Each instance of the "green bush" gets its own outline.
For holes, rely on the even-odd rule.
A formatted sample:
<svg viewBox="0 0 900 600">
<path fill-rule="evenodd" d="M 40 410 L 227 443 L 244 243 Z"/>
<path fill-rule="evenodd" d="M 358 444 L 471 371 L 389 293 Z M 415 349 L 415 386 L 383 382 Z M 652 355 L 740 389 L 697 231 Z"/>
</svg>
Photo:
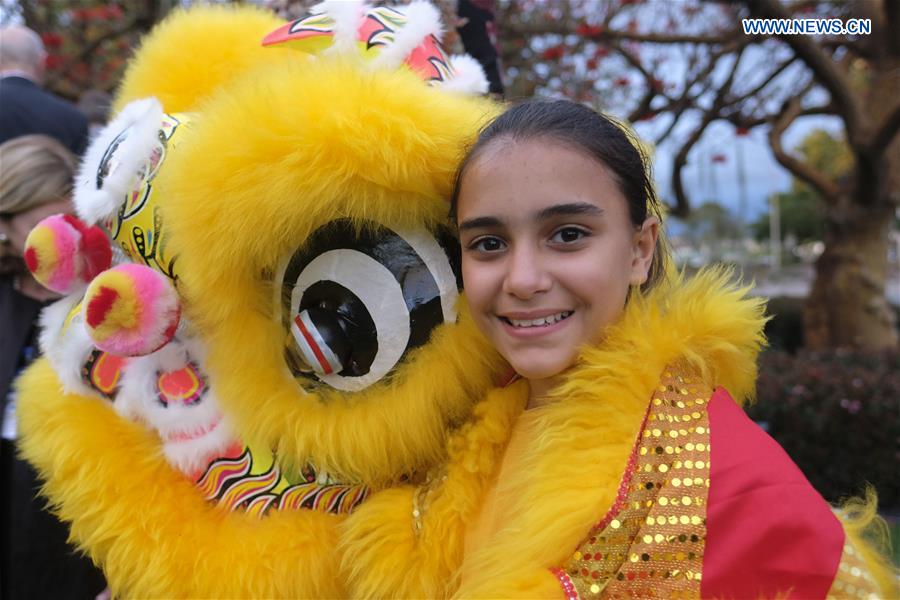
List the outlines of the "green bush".
<svg viewBox="0 0 900 600">
<path fill-rule="evenodd" d="M 806 299 L 789 297 L 772 297 L 767 302 L 767 315 L 771 318 L 764 327 L 770 348 L 783 350 L 793 353 L 802 348 L 804 344 L 803 319 L 803 306 Z M 891 306 L 895 316 L 895 321 L 900 332 L 900 306 Z"/>
<path fill-rule="evenodd" d="M 823 352 L 800 351 L 796 356 L 774 348 L 761 355 L 756 403 L 747 410 L 751 417 L 767 424 L 768 431 L 782 446 L 826 499 L 834 503 L 861 493 L 867 483 L 874 485 L 878 493 L 880 510 L 900 510 L 900 368 L 900 353 L 896 350 L 877 353 L 836 349 Z"/>
</svg>

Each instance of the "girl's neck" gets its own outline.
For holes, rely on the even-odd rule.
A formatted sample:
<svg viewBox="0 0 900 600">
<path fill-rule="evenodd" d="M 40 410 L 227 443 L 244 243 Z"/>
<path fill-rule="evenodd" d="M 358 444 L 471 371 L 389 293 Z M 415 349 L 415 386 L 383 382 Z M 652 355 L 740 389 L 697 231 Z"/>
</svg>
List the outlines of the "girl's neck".
<svg viewBox="0 0 900 600">
<path fill-rule="evenodd" d="M 541 379 L 529 379 L 529 398 L 526 406 L 526 410 L 537 408 L 545 405 L 550 402 L 549 392 L 559 381 L 558 376 Z"/>
</svg>

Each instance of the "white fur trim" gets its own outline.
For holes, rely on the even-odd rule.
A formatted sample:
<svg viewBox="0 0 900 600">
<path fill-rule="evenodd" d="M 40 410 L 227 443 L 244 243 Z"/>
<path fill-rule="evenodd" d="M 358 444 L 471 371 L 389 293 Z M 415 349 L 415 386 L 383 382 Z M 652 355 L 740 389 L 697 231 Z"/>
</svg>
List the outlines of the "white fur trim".
<svg viewBox="0 0 900 600">
<path fill-rule="evenodd" d="M 81 299 L 81 294 L 73 294 L 57 301 L 43 309 L 40 319 L 41 331 L 39 337 L 39 342 L 43 355 L 47 358 L 60 380 L 65 392 L 96 397 L 103 397 L 81 380 L 81 369 L 94 347 L 92 342 L 84 326 L 81 311 L 77 311 L 65 331 L 63 330 L 67 316 Z"/>
<path fill-rule="evenodd" d="M 185 367 L 190 361 L 199 366 L 205 363 L 205 353 L 197 340 L 173 340 L 170 344 L 149 355 L 131 359 L 122 378 L 121 389 L 114 404 L 117 412 L 125 418 L 145 424 L 158 433 L 163 444 L 166 457 L 170 464 L 186 474 L 191 474 L 206 467 L 211 459 L 221 455 L 237 439 L 232 428 L 223 417 L 212 389 L 208 386 L 205 393 L 198 403 L 190 405 L 173 402 L 165 405 L 158 401 L 157 381 L 158 373 L 175 371 Z"/>
<path fill-rule="evenodd" d="M 333 44 L 322 53 L 326 55 L 333 54 L 335 55 L 352 56 L 357 53 L 357 32 L 369 7 L 363 2 L 354 0 L 350 1 L 326 0 L 315 7 L 319 13 L 324 13 L 334 21 L 333 32 Z"/>
<path fill-rule="evenodd" d="M 440 15 L 439 11 L 431 3 L 420 0 L 416 0 L 405 7 L 398 7 L 399 12 L 403 13 L 408 20 L 406 25 L 396 33 L 393 43 L 381 49 L 378 55 L 373 59 L 371 64 L 375 68 L 397 69 L 413 50 L 420 45 L 428 35 L 434 35 L 440 37 L 442 30 Z"/>
<path fill-rule="evenodd" d="M 440 89 L 454 93 L 477 95 L 487 93 L 489 89 L 489 83 L 481 65 L 477 60 L 467 55 L 454 55 L 449 58 L 454 75 L 447 80 L 436 84 Z"/>
<path fill-rule="evenodd" d="M 89 224 L 95 224 L 115 214 L 126 199 L 126 195 L 139 184 L 137 175 L 155 146 L 163 115 L 162 105 L 153 97 L 130 102 L 110 124 L 106 126 L 90 145 L 81 164 L 75 181 L 74 200 L 78 216 Z M 105 178 L 101 189 L 97 188 L 97 172 L 107 151 L 120 134 L 130 128 L 132 129 L 115 151 L 115 159 L 118 164 Z"/>
<path fill-rule="evenodd" d="M 227 419 L 223 416 L 213 427 L 202 435 L 183 441 L 164 441 L 164 453 L 169 464 L 178 469 L 187 475 L 191 475 L 199 471 L 205 470 L 214 459 L 222 457 L 230 446 L 234 445 L 237 439 Z"/>
</svg>

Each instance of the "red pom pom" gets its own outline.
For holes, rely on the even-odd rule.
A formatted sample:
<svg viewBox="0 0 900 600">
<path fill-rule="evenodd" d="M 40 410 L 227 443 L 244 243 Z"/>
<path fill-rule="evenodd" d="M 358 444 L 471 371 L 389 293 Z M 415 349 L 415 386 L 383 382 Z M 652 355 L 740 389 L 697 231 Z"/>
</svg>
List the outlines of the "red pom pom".
<svg viewBox="0 0 900 600">
<path fill-rule="evenodd" d="M 108 239 L 105 232 L 99 226 L 92 226 L 82 232 L 82 241 L 81 250 L 84 260 L 84 268 L 83 277 L 85 281 L 90 281 L 100 273 L 106 269 L 110 268 L 112 260 L 112 250 Z"/>
</svg>

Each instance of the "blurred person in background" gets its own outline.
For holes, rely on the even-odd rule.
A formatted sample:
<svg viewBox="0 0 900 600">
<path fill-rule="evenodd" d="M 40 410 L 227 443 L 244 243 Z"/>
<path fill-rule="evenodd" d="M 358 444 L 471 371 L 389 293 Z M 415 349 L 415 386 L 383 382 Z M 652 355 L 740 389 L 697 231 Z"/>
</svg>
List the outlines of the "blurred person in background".
<svg viewBox="0 0 900 600">
<path fill-rule="evenodd" d="M 84 152 L 88 139 L 88 120 L 75 106 L 42 89 L 46 51 L 39 35 L 30 29 L 19 26 L 0 27 L 0 143 L 19 136 L 38 133 L 48 135 L 58 140 L 78 156 Z"/>
<path fill-rule="evenodd" d="M 44 135 L 25 135 L 0 144 L 0 332 L 0 399 L 3 403 L 1 464 L 2 468 L 2 509 L 0 513 L 0 533 L 2 537 L 0 583 L 0 597 L 9 600 L 37 598 L 94 598 L 105 586 L 102 576 L 85 557 L 77 555 L 74 549 L 66 544 L 69 529 L 43 508 L 44 501 L 36 497 L 38 485 L 35 474 L 29 466 L 15 456 L 16 429 L 14 379 L 38 354 L 38 317 L 41 309 L 57 296 L 39 285 L 26 267 L 23 257 L 25 241 L 30 230 L 45 217 L 56 213 L 72 213 L 71 192 L 76 163 L 76 157 L 55 139 Z"/>
<path fill-rule="evenodd" d="M 97 89 L 88 89 L 80 96 L 76 107 L 88 118 L 89 137 L 92 141 L 108 122 L 112 101 L 110 93 Z"/>
</svg>

